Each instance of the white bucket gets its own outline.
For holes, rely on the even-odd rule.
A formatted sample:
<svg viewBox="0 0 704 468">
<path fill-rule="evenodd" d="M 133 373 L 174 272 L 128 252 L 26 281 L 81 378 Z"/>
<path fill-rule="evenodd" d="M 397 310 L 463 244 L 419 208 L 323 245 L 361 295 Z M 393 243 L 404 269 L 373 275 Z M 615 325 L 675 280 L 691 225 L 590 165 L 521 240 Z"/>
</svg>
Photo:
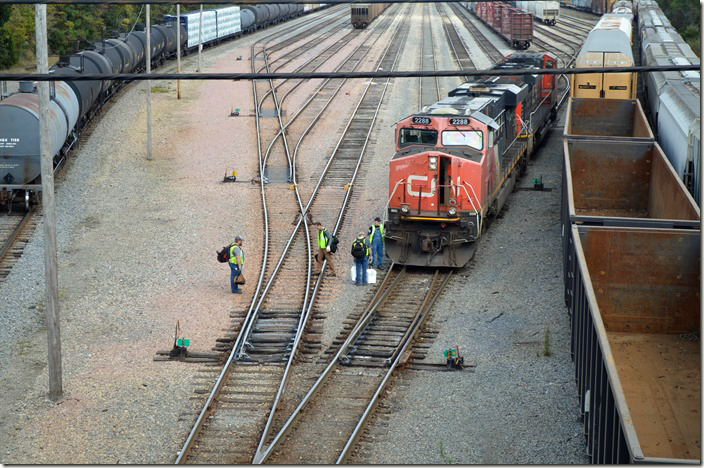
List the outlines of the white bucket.
<svg viewBox="0 0 704 468">
<path fill-rule="evenodd" d="M 367 283 L 370 284 L 375 284 L 376 282 L 376 274 L 377 274 L 376 270 L 372 269 L 367 269 Z M 350 272 L 350 275 L 352 282 L 356 282 L 356 265 L 352 265 Z"/>
</svg>

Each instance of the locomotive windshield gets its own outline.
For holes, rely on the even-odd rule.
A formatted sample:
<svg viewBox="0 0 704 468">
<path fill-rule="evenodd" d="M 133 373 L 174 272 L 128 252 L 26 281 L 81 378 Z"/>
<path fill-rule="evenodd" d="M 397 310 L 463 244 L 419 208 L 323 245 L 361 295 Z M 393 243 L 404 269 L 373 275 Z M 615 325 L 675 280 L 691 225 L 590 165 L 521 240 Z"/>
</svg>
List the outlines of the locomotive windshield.
<svg viewBox="0 0 704 468">
<path fill-rule="evenodd" d="M 430 145 L 435 146 L 437 143 L 438 135 L 436 130 L 431 130 L 411 128 L 401 128 L 399 136 L 399 147 L 403 147 L 413 145 Z"/>
<path fill-rule="evenodd" d="M 483 135 L 481 131 L 475 130 L 465 130 L 461 131 L 457 130 L 458 131 L 444 131 L 442 134 L 442 146 L 468 146 L 479 151 L 483 149 Z"/>
</svg>

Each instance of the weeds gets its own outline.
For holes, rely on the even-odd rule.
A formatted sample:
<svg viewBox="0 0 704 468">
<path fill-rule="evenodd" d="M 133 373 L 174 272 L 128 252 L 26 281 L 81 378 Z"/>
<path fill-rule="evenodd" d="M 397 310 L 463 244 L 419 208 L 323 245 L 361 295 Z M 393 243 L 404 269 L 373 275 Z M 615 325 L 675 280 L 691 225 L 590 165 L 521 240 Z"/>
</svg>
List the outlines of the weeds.
<svg viewBox="0 0 704 468">
<path fill-rule="evenodd" d="M 546 325 L 545 329 L 544 338 L 544 342 L 543 355 L 546 356 L 550 356 L 552 355 L 551 346 L 550 331 L 548 326 Z"/>
<path fill-rule="evenodd" d="M 453 462 L 452 458 L 451 458 L 445 454 L 444 449 L 444 445 L 443 441 L 440 441 L 439 446 L 440 456 L 446 465 L 447 464 L 453 464 Z"/>
</svg>

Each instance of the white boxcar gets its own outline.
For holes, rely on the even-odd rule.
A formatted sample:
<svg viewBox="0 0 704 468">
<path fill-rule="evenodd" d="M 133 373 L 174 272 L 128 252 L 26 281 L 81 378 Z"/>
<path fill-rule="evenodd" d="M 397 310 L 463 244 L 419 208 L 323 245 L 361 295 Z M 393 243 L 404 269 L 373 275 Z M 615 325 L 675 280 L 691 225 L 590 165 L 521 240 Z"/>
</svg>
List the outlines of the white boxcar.
<svg viewBox="0 0 704 468">
<path fill-rule="evenodd" d="M 199 42 L 200 16 L 200 11 L 185 13 L 181 15 L 182 21 L 186 28 L 188 39 L 187 46 L 188 48 L 197 47 Z M 217 39 L 217 20 L 215 11 L 209 10 L 203 12 L 201 42 L 204 44 Z"/>
<path fill-rule="evenodd" d="M 241 32 L 240 13 L 240 6 L 233 6 L 215 10 L 217 22 L 217 38 L 219 39 L 233 35 L 237 33 Z"/>
<path fill-rule="evenodd" d="M 516 1 L 511 2 L 516 7 L 522 10 L 533 14 L 535 19 L 547 24 L 554 25 L 559 17 L 560 9 L 560 5 L 558 1 Z"/>
</svg>

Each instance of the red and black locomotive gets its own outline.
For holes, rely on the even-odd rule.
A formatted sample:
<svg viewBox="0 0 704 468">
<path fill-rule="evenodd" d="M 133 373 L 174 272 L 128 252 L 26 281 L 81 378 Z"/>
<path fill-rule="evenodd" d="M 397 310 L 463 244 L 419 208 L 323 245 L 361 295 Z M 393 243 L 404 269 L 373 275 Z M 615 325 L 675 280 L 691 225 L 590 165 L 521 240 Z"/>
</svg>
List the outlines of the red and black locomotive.
<svg viewBox="0 0 704 468">
<path fill-rule="evenodd" d="M 528 158 L 537 142 L 541 139 L 555 115 L 557 102 L 556 75 L 530 75 L 504 76 L 487 76 L 464 84 L 450 92 L 448 97 L 400 121 L 396 129 L 396 153 L 390 161 L 388 219 L 385 223 L 386 252 L 393 261 L 401 264 L 440 267 L 462 267 L 472 258 L 476 241 L 481 234 L 486 217 L 498 212 L 514 186 L 517 176 L 525 170 Z M 551 53 L 520 52 L 510 55 L 492 68 L 500 69 L 556 68 L 557 58 Z"/>
</svg>

